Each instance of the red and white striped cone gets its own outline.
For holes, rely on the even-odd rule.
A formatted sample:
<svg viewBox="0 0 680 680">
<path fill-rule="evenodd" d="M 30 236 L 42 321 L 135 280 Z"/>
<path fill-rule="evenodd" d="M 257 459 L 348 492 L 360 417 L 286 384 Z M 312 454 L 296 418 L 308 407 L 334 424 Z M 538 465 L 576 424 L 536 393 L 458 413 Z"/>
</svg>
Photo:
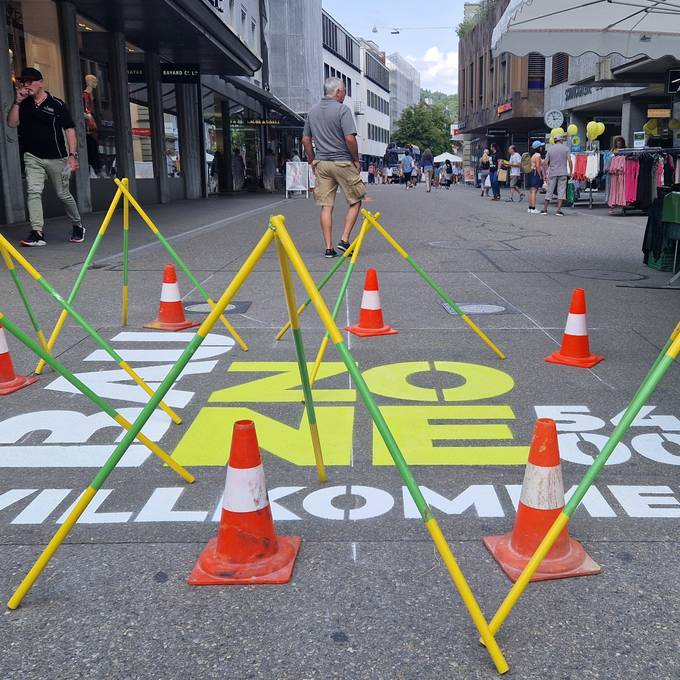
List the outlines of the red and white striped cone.
<svg viewBox="0 0 680 680">
<path fill-rule="evenodd" d="M 165 266 L 163 280 L 160 302 L 158 318 L 150 323 L 144 324 L 145 328 L 170 331 L 178 331 L 201 325 L 197 322 L 186 321 L 184 310 L 181 300 L 176 272 L 174 265 L 170 264 Z"/>
<path fill-rule="evenodd" d="M 545 362 L 584 368 L 590 368 L 605 359 L 603 356 L 590 353 L 586 316 L 586 300 L 584 288 L 576 288 L 573 292 L 570 308 L 560 350 L 545 358 Z"/>
<path fill-rule="evenodd" d="M 551 526 L 564 507 L 564 493 L 555 420 L 544 418 L 536 421 L 514 526 L 512 532 L 499 536 L 488 536 L 483 539 L 486 546 L 503 570 L 514 583 L 517 579 Z M 601 572 L 601 567 L 593 561 L 579 542 L 569 536 L 568 527 L 565 527 L 548 554 L 532 577 L 532 581 L 546 580 L 597 574 Z"/>
<path fill-rule="evenodd" d="M 244 584 L 282 584 L 290 581 L 302 538 L 295 536 L 277 536 L 272 517 L 254 423 L 248 420 L 234 422 L 230 456 L 228 464 L 218 538 L 211 539 L 196 563 L 187 582 L 191 585 Z"/>
<path fill-rule="evenodd" d="M 5 335 L 4 330 L 0 324 L 0 396 L 5 396 L 17 391 L 37 381 L 37 377 L 29 377 L 16 374 L 14 368 Z"/>
<path fill-rule="evenodd" d="M 381 306 L 377 273 L 375 269 L 369 268 L 366 273 L 358 324 L 351 326 L 346 326 L 346 330 L 360 337 L 365 337 L 397 334 L 398 332 L 384 322 Z"/>
</svg>

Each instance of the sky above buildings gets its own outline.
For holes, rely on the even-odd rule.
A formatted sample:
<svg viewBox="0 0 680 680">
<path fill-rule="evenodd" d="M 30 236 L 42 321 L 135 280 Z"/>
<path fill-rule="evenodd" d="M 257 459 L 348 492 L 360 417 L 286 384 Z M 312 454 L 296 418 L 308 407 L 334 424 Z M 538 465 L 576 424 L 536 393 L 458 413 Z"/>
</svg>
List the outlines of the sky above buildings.
<svg viewBox="0 0 680 680">
<path fill-rule="evenodd" d="M 455 28 L 463 19 L 463 0 L 449 0 L 445 2 L 424 2 L 416 0 L 323 0 L 323 8 L 355 36 L 374 40 L 387 53 L 398 52 L 409 60 L 421 72 L 421 87 L 450 94 L 457 93 L 458 67 L 457 49 L 458 41 Z M 391 35 L 391 29 L 404 27 L 399 35 Z M 375 25 L 378 29 L 377 34 L 371 31 Z"/>
</svg>

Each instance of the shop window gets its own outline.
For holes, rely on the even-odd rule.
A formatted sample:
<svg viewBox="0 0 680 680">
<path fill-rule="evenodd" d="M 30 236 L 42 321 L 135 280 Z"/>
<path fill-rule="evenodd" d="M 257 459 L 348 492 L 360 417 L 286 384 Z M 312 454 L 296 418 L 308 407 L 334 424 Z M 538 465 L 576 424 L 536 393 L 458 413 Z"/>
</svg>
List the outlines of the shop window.
<svg viewBox="0 0 680 680">
<path fill-rule="evenodd" d="M 324 79 L 328 79 L 330 76 L 330 69 L 328 64 L 326 63 L 324 63 Z"/>
<path fill-rule="evenodd" d="M 346 87 L 347 91 L 347 95 L 350 97 L 352 97 L 352 80 L 348 76 L 347 81 Z"/>
<path fill-rule="evenodd" d="M 251 37 L 252 45 L 255 46 L 256 36 L 257 25 L 254 19 L 251 19 Z"/>
<path fill-rule="evenodd" d="M 77 20 L 82 86 L 82 113 L 85 117 L 87 150 L 91 179 L 107 179 L 116 175 L 115 123 L 113 114 L 111 88 L 108 63 L 109 53 L 109 42 L 108 35 L 104 29 L 78 14 Z"/>
<path fill-rule="evenodd" d="M 136 179 L 150 179 L 154 178 L 152 142 L 152 134 L 148 104 L 148 89 L 146 83 L 129 83 L 128 88 L 135 174 Z M 132 52 L 128 51 L 131 56 L 128 62 L 129 66 L 139 66 L 143 71 L 144 63 L 137 54 L 138 50 Z M 133 61 L 132 54 L 136 55 Z"/>
<path fill-rule="evenodd" d="M 47 3 L 41 0 L 24 0 L 6 3 L 6 15 L 11 66 L 14 81 L 23 68 L 30 67 L 36 68 L 43 74 L 46 89 L 52 94 L 64 100 L 64 89 L 62 60 L 56 3 L 51 2 Z"/>
<path fill-rule="evenodd" d="M 177 111 L 175 86 L 170 84 L 164 84 L 162 87 L 162 98 L 164 129 L 164 138 L 165 170 L 167 175 L 172 178 L 180 178 L 182 168 L 181 163 L 179 143 L 179 135 Z"/>
<path fill-rule="evenodd" d="M 545 81 L 545 57 L 538 53 L 529 53 L 527 60 L 528 85 L 528 89 L 538 89 L 543 90 Z"/>
<path fill-rule="evenodd" d="M 551 85 L 554 86 L 568 81 L 569 75 L 569 55 L 562 53 L 557 53 L 552 58 L 552 72 Z"/>
</svg>

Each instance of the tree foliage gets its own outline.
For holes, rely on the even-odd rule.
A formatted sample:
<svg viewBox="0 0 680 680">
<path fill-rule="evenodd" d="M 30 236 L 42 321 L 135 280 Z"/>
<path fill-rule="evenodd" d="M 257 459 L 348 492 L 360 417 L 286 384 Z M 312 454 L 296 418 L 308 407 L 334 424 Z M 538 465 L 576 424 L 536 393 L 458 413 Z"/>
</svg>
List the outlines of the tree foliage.
<svg viewBox="0 0 680 680">
<path fill-rule="evenodd" d="M 451 123 L 458 121 L 458 94 L 446 94 L 440 91 L 432 91 L 425 89 L 421 89 L 421 100 L 426 101 L 431 101 L 433 106 L 441 110 Z"/>
<path fill-rule="evenodd" d="M 441 110 L 422 103 L 406 108 L 397 122 L 398 131 L 393 135 L 393 140 L 402 146 L 406 144 L 416 145 L 422 150 L 429 147 L 436 156 L 450 149 L 450 122 Z"/>
</svg>

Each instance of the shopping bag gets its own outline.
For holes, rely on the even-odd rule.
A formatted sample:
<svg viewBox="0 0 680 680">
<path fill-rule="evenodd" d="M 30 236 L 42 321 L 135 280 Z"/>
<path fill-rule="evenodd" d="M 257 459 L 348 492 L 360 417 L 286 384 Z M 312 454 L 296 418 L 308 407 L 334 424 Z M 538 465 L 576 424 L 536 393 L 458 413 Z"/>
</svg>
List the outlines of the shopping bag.
<svg viewBox="0 0 680 680">
<path fill-rule="evenodd" d="M 576 188 L 574 182 L 569 182 L 567 186 L 566 197 L 566 203 L 569 205 L 573 205 L 576 200 Z"/>
<path fill-rule="evenodd" d="M 484 182 L 484 187 L 486 188 L 490 188 L 491 186 L 490 177 L 488 174 Z"/>
<path fill-rule="evenodd" d="M 506 182 L 508 177 L 508 173 L 506 169 L 504 168 L 500 168 L 497 173 L 498 177 L 498 181 L 502 183 L 502 182 Z"/>
</svg>

